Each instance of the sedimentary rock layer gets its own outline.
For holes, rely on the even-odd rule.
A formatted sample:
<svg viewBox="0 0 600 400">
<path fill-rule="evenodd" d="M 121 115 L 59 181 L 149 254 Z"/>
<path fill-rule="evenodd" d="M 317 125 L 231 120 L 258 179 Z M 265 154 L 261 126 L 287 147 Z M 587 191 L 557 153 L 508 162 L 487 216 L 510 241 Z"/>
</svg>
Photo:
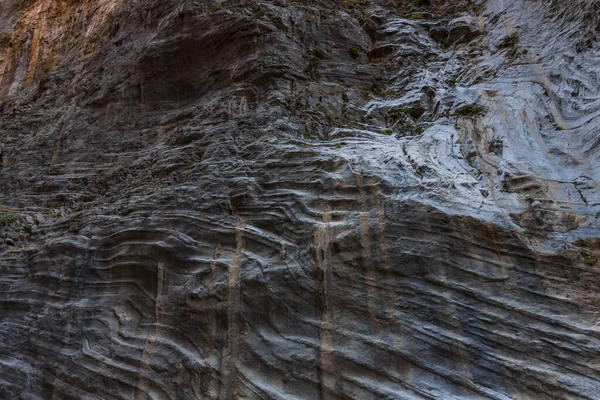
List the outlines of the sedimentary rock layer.
<svg viewBox="0 0 600 400">
<path fill-rule="evenodd" d="M 0 5 L 0 398 L 14 399 L 600 399 L 599 252 L 600 178 L 598 1 L 559 1 L 269 1 L 7 1 Z"/>
</svg>

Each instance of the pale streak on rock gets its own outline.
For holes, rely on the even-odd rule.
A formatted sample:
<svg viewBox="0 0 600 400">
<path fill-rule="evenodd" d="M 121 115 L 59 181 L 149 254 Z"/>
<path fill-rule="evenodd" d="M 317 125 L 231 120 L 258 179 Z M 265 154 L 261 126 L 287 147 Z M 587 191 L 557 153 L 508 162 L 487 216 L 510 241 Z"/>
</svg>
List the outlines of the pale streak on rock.
<svg viewBox="0 0 600 400">
<path fill-rule="evenodd" d="M 334 348 L 332 328 L 334 328 L 332 320 L 332 315 L 335 311 L 332 307 L 331 301 L 329 298 L 332 282 L 332 277 L 331 264 L 333 261 L 331 251 L 331 243 L 333 235 L 332 229 L 330 225 L 332 222 L 331 211 L 326 205 L 322 215 L 323 221 L 314 226 L 312 249 L 314 256 L 314 267 L 313 276 L 315 277 L 316 289 L 316 308 L 319 319 L 319 324 L 318 351 L 316 363 L 317 372 L 316 370 L 317 381 L 319 385 L 319 399 L 326 399 L 330 397 L 329 391 L 335 386 L 335 381 L 334 366 L 331 359 L 331 353 Z"/>
<path fill-rule="evenodd" d="M 137 386 L 137 393 L 136 400 L 144 399 L 145 395 L 149 396 L 154 399 L 163 399 L 155 394 L 151 394 L 150 380 L 153 379 L 150 376 L 152 370 L 151 361 L 156 342 L 160 335 L 161 315 L 161 310 L 165 288 L 165 269 L 163 264 L 159 262 L 156 267 L 157 287 L 155 296 L 154 319 L 149 335 L 145 342 L 144 349 L 141 357 L 140 374 L 139 380 Z"/>
<path fill-rule="evenodd" d="M 223 351 L 221 374 L 221 384 L 219 398 L 221 400 L 227 400 L 235 398 L 238 377 L 237 376 L 237 358 L 239 353 L 240 337 L 240 319 L 241 291 L 240 289 L 242 276 L 242 270 L 244 259 L 244 233 L 245 225 L 243 217 L 239 217 L 235 229 L 235 252 L 231 260 L 228 271 L 228 309 L 226 339 L 226 346 Z"/>
</svg>

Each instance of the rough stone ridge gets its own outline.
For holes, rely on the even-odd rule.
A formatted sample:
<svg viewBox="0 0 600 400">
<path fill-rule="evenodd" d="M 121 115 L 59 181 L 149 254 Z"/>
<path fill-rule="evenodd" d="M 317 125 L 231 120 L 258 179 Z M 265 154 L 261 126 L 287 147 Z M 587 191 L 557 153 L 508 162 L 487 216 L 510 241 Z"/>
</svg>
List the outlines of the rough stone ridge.
<svg viewBox="0 0 600 400">
<path fill-rule="evenodd" d="M 409 0 L 221 0 L 2 0 L 0 7 L 0 398 L 5 399 L 537 399 L 600 399 L 600 187 L 600 3 L 596 0 Z"/>
</svg>

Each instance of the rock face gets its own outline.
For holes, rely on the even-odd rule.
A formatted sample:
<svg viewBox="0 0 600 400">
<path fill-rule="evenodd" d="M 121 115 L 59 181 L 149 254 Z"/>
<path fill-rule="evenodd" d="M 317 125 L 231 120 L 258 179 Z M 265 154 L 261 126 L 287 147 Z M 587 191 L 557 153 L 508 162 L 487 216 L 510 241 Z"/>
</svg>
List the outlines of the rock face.
<svg viewBox="0 0 600 400">
<path fill-rule="evenodd" d="M 3 0 L 0 13 L 0 399 L 600 399 L 600 225 L 600 144 L 599 3 L 594 0 L 369 1 L 121 0 Z"/>
</svg>

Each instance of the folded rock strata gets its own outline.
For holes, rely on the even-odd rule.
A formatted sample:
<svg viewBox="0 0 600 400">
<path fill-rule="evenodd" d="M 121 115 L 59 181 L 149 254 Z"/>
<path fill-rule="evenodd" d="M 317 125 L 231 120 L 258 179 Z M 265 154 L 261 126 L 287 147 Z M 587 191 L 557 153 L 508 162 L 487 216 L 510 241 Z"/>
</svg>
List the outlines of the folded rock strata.
<svg viewBox="0 0 600 400">
<path fill-rule="evenodd" d="M 600 169 L 599 2 L 592 0 L 367 1 L 123 0 L 4 0 L 0 12 L 0 398 L 19 399 L 600 399 L 599 263 Z"/>
</svg>

